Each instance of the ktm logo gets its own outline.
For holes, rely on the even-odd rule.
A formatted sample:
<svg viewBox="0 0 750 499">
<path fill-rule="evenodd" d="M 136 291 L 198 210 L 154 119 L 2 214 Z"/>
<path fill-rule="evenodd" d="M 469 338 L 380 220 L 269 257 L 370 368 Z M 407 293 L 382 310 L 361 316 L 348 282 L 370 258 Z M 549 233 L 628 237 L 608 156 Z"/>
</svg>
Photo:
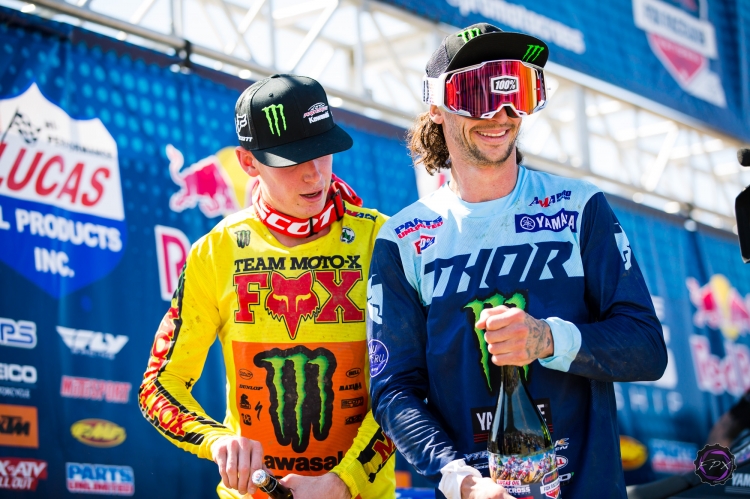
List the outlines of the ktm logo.
<svg viewBox="0 0 750 499">
<path fill-rule="evenodd" d="M 312 271 L 301 274 L 298 278 L 286 278 L 278 273 L 273 273 L 271 280 L 271 291 L 267 297 L 265 305 L 267 312 L 275 319 L 285 323 L 291 339 L 295 339 L 301 319 L 313 318 L 319 310 L 318 296 L 312 291 L 313 281 Z"/>
</svg>

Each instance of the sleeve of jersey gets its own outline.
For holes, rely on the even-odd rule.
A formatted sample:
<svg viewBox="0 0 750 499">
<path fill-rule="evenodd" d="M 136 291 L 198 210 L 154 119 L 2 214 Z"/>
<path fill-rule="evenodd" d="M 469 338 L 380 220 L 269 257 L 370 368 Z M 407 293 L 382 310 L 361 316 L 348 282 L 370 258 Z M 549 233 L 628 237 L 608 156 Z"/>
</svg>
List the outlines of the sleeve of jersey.
<svg viewBox="0 0 750 499">
<path fill-rule="evenodd" d="M 395 475 L 391 473 L 381 473 L 388 463 L 396 448 L 392 440 L 386 436 L 378 424 L 374 419 L 371 411 L 368 411 L 362 423 L 352 446 L 339 464 L 331 471 L 339 476 L 347 486 L 352 498 L 362 495 L 364 497 L 380 497 L 385 490 L 395 490 Z M 371 488 L 374 493 L 365 493 Z M 384 483 L 386 481 L 393 482 L 388 484 Z M 390 469 L 394 468 L 391 464 Z"/>
<path fill-rule="evenodd" d="M 139 390 L 139 406 L 144 417 L 161 433 L 174 444 L 203 458 L 211 459 L 210 446 L 219 437 L 233 434 L 230 430 L 209 417 L 191 394 L 192 385 L 199 379 L 210 347 L 216 338 L 219 319 L 215 296 L 210 290 L 211 274 L 207 274 L 205 256 L 197 243 L 189 255 L 172 299 L 171 307 L 160 323 L 150 354 L 149 363 Z"/>
<path fill-rule="evenodd" d="M 545 367 L 603 381 L 639 381 L 660 379 L 666 367 L 667 355 L 660 323 L 655 314 L 648 289 L 624 231 L 603 195 L 600 191 L 587 202 L 581 220 L 580 248 L 585 282 L 585 299 L 589 314 L 589 323 L 575 324 L 553 316 L 546 319 L 552 331 L 554 342 L 554 356 L 539 361 Z"/>
<path fill-rule="evenodd" d="M 422 305 L 417 292 L 407 280 L 396 243 L 379 237 L 375 245 L 368 286 L 368 312 L 367 323 L 370 359 L 372 408 L 374 418 L 408 461 L 422 474 L 437 482 L 441 476 L 440 469 L 455 459 L 454 444 L 435 417 L 430 412 L 425 403 L 429 383 L 426 364 L 426 310 Z"/>
</svg>

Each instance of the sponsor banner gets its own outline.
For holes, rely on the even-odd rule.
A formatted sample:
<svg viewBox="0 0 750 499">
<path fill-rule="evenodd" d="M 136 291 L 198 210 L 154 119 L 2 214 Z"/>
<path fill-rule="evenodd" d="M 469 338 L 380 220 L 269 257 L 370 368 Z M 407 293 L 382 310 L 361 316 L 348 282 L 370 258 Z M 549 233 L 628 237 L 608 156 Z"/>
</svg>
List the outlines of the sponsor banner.
<svg viewBox="0 0 750 499">
<path fill-rule="evenodd" d="M 658 473 L 675 474 L 689 473 L 694 471 L 695 466 L 694 463 L 695 457 L 698 451 L 698 446 L 692 443 L 674 441 L 658 439 L 652 439 L 648 441 L 648 448 L 651 458 L 650 462 L 653 470 Z"/>
<path fill-rule="evenodd" d="M 2 138 L 0 147 L 0 201 L 3 217 L 0 226 L 4 241 L 0 248 L 0 259 L 53 297 L 60 297 L 101 279 L 111 272 L 119 263 L 124 252 L 127 236 L 117 147 L 113 138 L 99 119 L 77 120 L 43 96 L 36 84 L 32 85 L 19 96 L 0 100 L 0 131 Z"/>
<path fill-rule="evenodd" d="M 62 378 L 60 394 L 62 397 L 71 398 L 104 401 L 112 403 L 127 403 L 132 386 L 130 383 L 68 376 L 63 376 Z"/>
<path fill-rule="evenodd" d="M 0 457 L 0 489 L 27 491 L 35 491 L 40 480 L 47 480 L 47 475 L 48 463 L 42 460 L 27 458 Z"/>
<path fill-rule="evenodd" d="M 116 354 L 122 349 L 129 340 L 128 336 L 122 335 L 113 335 L 109 333 L 98 332 L 79 329 L 79 330 L 67 327 L 57 326 L 57 331 L 65 344 L 70 350 L 74 354 L 84 355 L 94 357 L 101 357 L 109 359 L 114 359 Z"/>
<path fill-rule="evenodd" d="M 135 491 L 133 468 L 126 466 L 121 466 L 68 462 L 66 466 L 66 482 L 67 490 L 72 493 L 97 494 L 101 495 L 132 496 Z"/>
<path fill-rule="evenodd" d="M 39 448 L 38 425 L 38 412 L 36 407 L 15 405 L 0 404 L 0 446 L 35 448 Z"/>
<path fill-rule="evenodd" d="M 190 243 L 186 235 L 179 229 L 159 225 L 155 225 L 154 229 L 156 238 L 156 251 L 158 266 L 161 298 L 166 301 L 171 301 L 190 248 Z"/>
<path fill-rule="evenodd" d="M 23 320 L 16 321 L 12 319 L 4 318 L 0 317 L 0 346 L 17 347 L 17 348 L 32 349 L 36 346 L 37 342 L 36 324 L 34 322 Z"/>
<path fill-rule="evenodd" d="M 124 442 L 127 436 L 124 428 L 107 420 L 92 418 L 78 421 L 71 426 L 70 430 L 73 437 L 80 442 L 88 446 L 103 448 L 108 448 L 117 446 Z"/>
<path fill-rule="evenodd" d="M 26 365 L 0 363 L 0 381 L 7 381 L 19 383 L 26 385 L 34 385 L 37 380 L 37 371 L 34 366 Z"/>
</svg>

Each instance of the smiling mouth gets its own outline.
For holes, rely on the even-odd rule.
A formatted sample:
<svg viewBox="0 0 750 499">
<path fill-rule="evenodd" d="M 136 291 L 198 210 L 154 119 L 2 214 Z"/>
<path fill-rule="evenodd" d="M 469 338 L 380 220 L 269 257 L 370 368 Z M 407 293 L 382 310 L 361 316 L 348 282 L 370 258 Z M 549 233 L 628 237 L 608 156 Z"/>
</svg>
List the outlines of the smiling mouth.
<svg viewBox="0 0 750 499">
<path fill-rule="evenodd" d="M 318 197 L 322 192 L 322 190 L 320 190 L 315 192 L 306 194 L 300 194 L 301 196 L 305 198 L 312 199 Z"/>
<path fill-rule="evenodd" d="M 496 133 L 477 131 L 477 133 L 483 136 L 488 137 L 496 138 L 504 136 L 507 132 L 507 130 L 504 130 L 504 131 Z"/>
</svg>

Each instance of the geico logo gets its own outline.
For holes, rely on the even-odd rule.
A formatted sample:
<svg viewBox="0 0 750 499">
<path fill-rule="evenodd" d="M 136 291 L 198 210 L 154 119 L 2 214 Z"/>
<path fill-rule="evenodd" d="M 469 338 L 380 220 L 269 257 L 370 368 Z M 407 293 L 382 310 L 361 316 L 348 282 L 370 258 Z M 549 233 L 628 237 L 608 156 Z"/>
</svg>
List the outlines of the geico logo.
<svg viewBox="0 0 750 499">
<path fill-rule="evenodd" d="M 37 343 L 36 326 L 35 322 L 25 321 L 13 321 L 15 320 L 0 317 L 0 345 L 30 349 L 35 347 Z"/>
<path fill-rule="evenodd" d="M 30 384 L 36 383 L 37 379 L 37 372 L 34 366 L 0 363 L 0 380 L 4 381 L 19 382 Z"/>
<path fill-rule="evenodd" d="M 115 228 L 84 222 L 69 220 L 63 217 L 50 214 L 43 214 L 34 210 L 29 211 L 18 208 L 15 213 L 17 231 L 22 234 L 27 227 L 31 234 L 65 242 L 70 242 L 76 245 L 85 244 L 90 247 L 98 247 L 103 250 L 108 249 L 114 252 L 118 252 L 123 248 L 119 230 Z"/>
<path fill-rule="evenodd" d="M 121 335 L 115 336 L 111 334 L 84 330 L 78 330 L 61 326 L 55 327 L 66 345 L 70 348 L 73 353 L 104 357 L 112 359 L 123 347 L 129 340 L 128 336 Z"/>
<path fill-rule="evenodd" d="M 116 446 L 122 443 L 126 438 L 126 433 L 125 429 L 116 424 L 106 420 L 96 419 L 86 419 L 74 423 L 71 427 L 71 432 L 72 436 L 82 443 L 90 446 L 107 448 Z"/>
<path fill-rule="evenodd" d="M 306 457 L 277 457 L 269 455 L 265 455 L 264 462 L 265 466 L 269 469 L 275 470 L 300 471 L 320 471 L 324 470 L 329 471 L 335 467 L 343 458 L 344 452 L 338 451 L 337 456 L 315 457 L 310 458 Z"/>
</svg>

